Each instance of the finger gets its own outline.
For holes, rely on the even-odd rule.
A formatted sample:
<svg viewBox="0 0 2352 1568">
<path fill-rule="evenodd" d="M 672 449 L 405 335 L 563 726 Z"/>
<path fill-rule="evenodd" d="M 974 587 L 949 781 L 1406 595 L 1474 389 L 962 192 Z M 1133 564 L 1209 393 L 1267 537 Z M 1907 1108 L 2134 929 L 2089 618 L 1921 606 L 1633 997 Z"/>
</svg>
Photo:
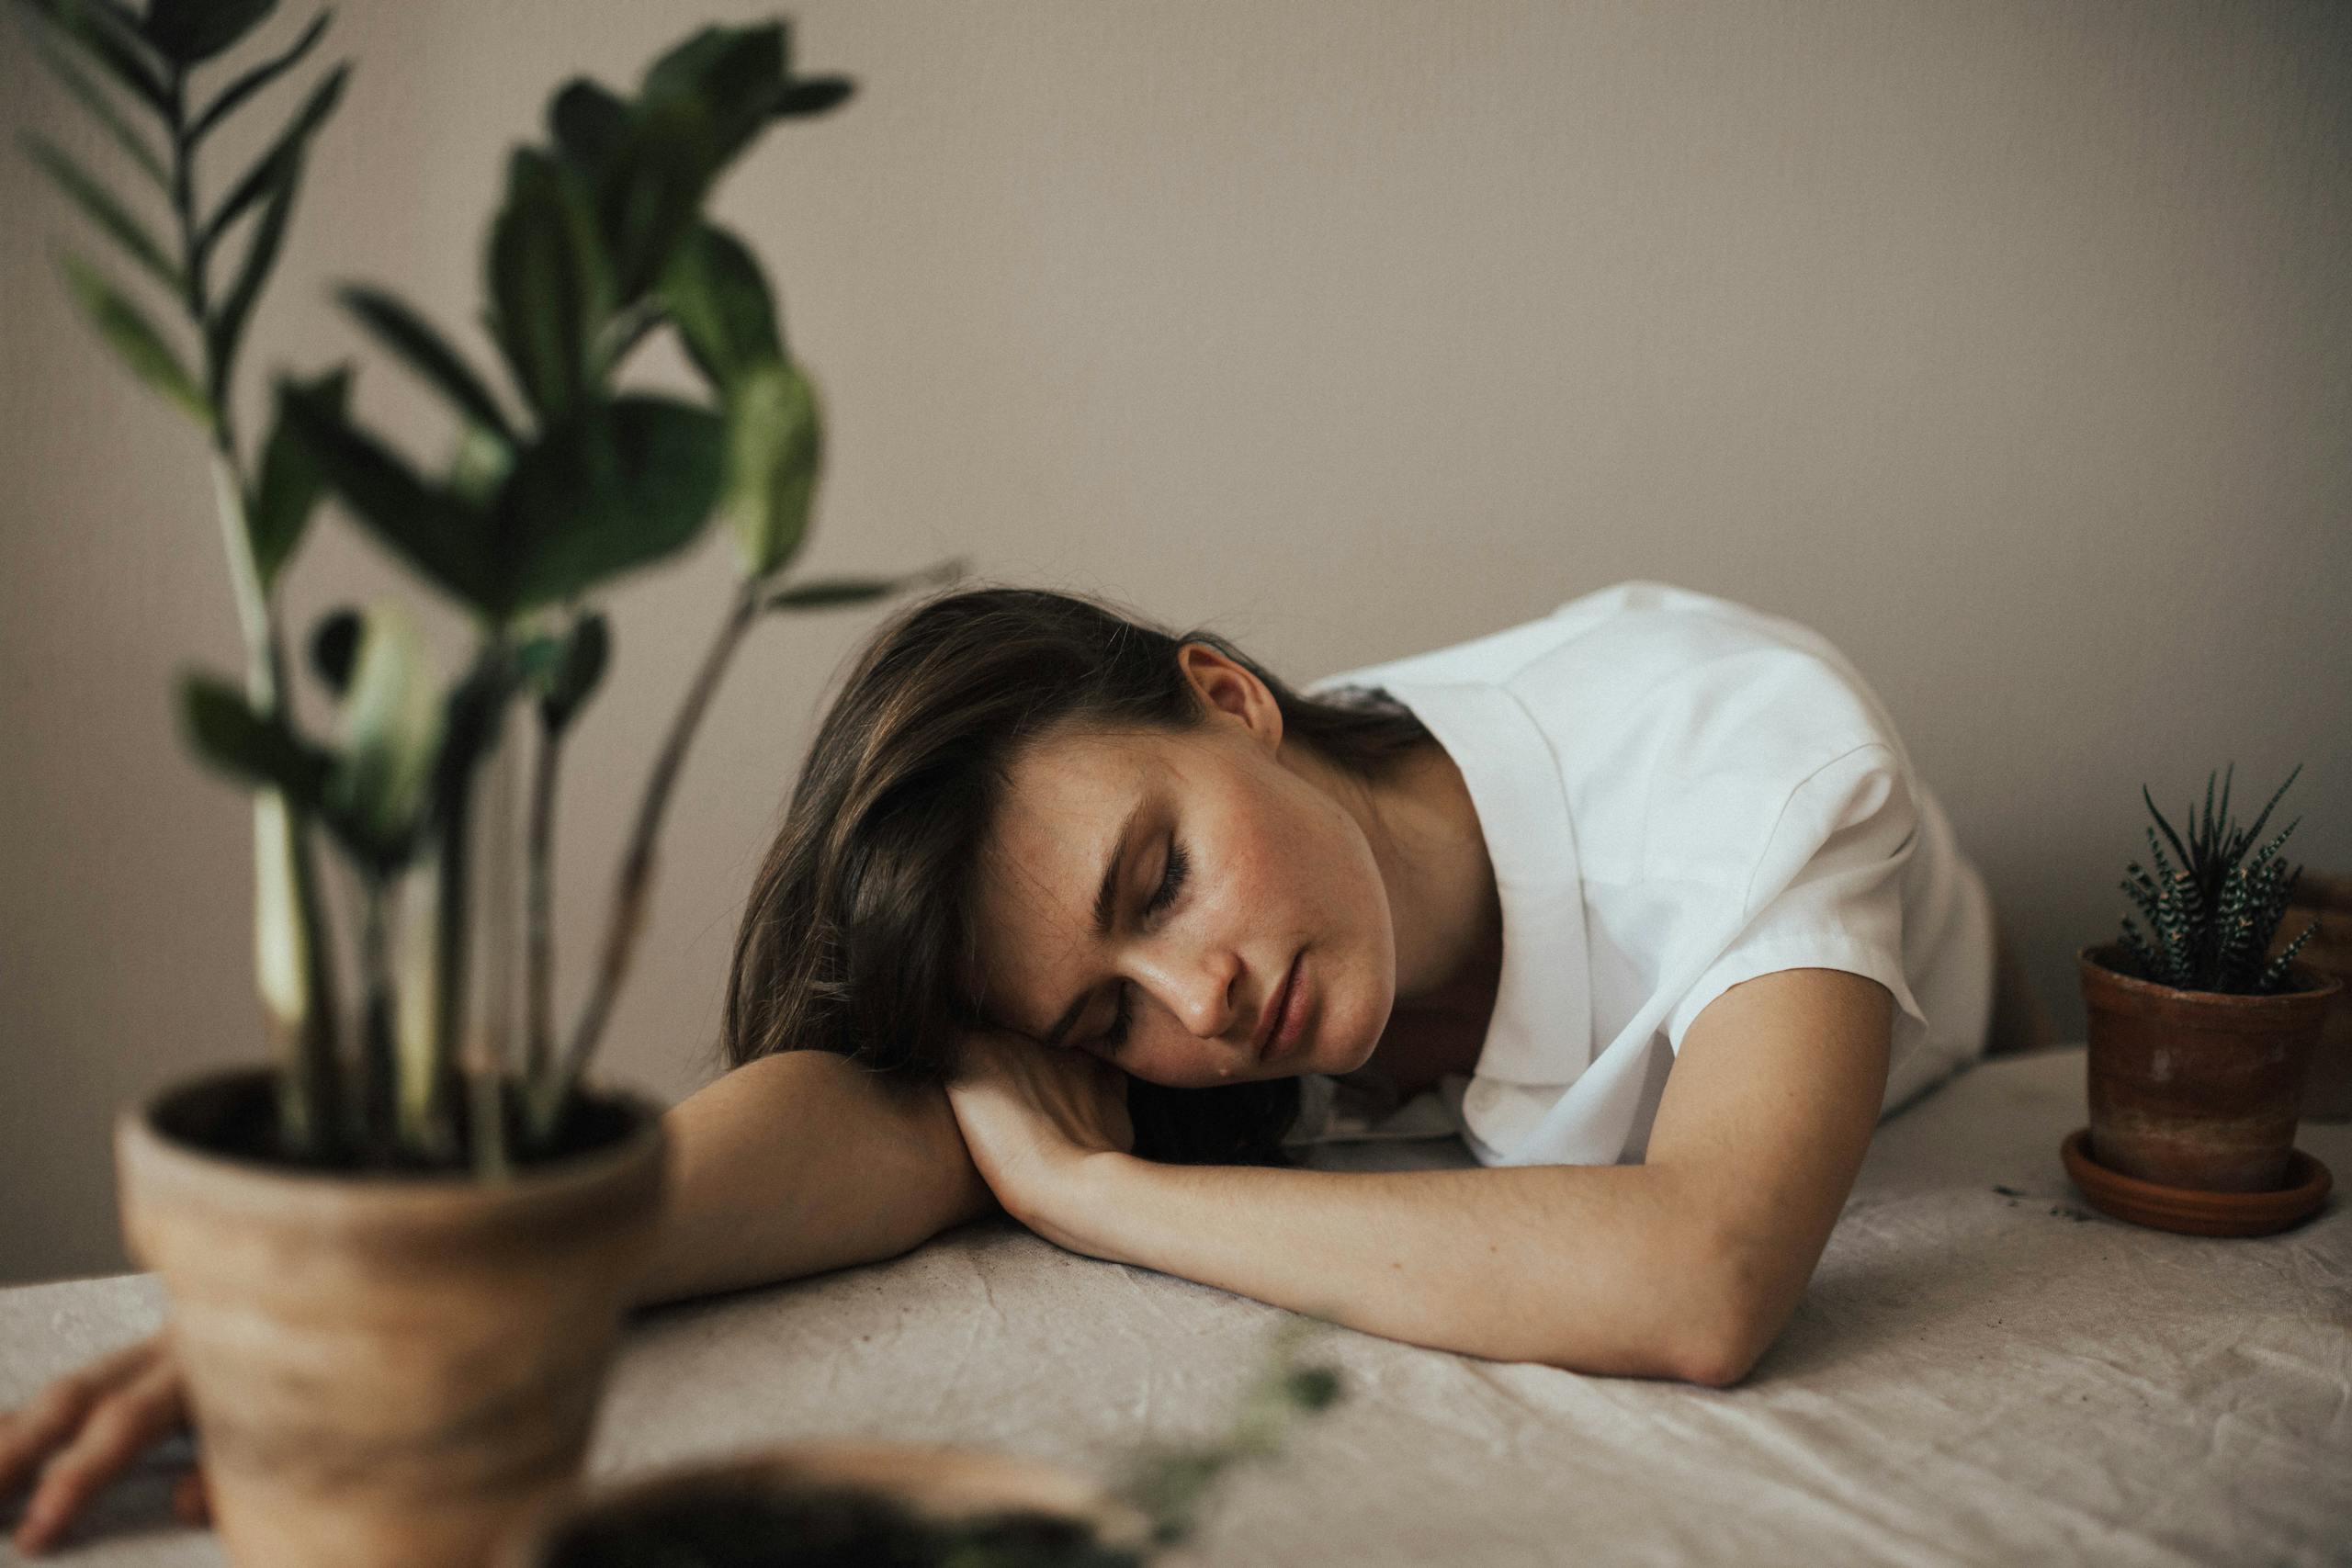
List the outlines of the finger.
<svg viewBox="0 0 2352 1568">
<path fill-rule="evenodd" d="M 110 1359 L 53 1382 L 22 1409 L 0 1419 L 0 1496 L 7 1495 L 26 1482 L 42 1458 L 73 1436 L 92 1406 L 112 1384 Z"/>
<path fill-rule="evenodd" d="M 8 1495 L 29 1479 L 43 1458 L 74 1435 L 89 1410 L 106 1393 L 131 1379 L 158 1355 L 157 1342 L 152 1338 L 127 1346 L 52 1383 L 19 1412 L 0 1416 L 0 1498 Z"/>
<path fill-rule="evenodd" d="M 175 1367 L 160 1360 L 137 1376 L 128 1387 L 99 1401 L 72 1442 L 54 1455 L 44 1469 L 15 1539 L 18 1549 L 31 1554 L 53 1543 L 96 1493 L 151 1445 L 178 1425 L 184 1415 L 183 1395 Z"/>
</svg>

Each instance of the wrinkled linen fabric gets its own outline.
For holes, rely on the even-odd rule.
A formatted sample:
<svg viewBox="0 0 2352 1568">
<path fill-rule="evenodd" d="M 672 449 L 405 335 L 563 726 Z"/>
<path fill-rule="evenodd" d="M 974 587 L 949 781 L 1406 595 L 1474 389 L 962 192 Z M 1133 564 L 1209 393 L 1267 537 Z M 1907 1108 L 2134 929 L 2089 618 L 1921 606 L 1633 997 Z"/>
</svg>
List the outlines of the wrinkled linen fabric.
<svg viewBox="0 0 2352 1568">
<path fill-rule="evenodd" d="M 1804 1304 L 1750 1380 L 1727 1391 L 1487 1361 L 1331 1329 L 1318 1348 L 1346 1376 L 1348 1397 L 1272 1463 L 1240 1474 L 1218 1495 L 1185 1562 L 1235 1565 L 1875 1563 L 2352 1564 L 2352 1213 L 2340 1191 L 2300 1229 L 2251 1241 L 2193 1238 L 2134 1227 L 2091 1212 L 2064 1176 L 2057 1145 L 2084 1118 L 2084 1055 L 2078 1047 L 1975 1065 L 1883 1123 Z M 786 1440 L 828 1437 L 997 1445 L 1110 1480 L 1134 1444 L 1213 1435 L 1288 1314 L 1222 1291 L 1064 1252 L 1000 1220 L 956 1231 L 897 1261 L 652 1313 L 632 1326 L 601 1421 L 592 1471 L 603 1479 Z M 0 1292 L 0 1406 L 159 1320 L 162 1298 L 152 1278 L 134 1276 Z M 107 1535 L 69 1561 L 98 1567 L 221 1562 L 212 1538 L 166 1524 L 162 1480 L 151 1474 L 107 1511 Z M 1469 1166 L 1461 1145 L 1409 1140 L 1319 1148 L 1316 1162 L 1338 1168 Z M 2299 1145 L 2352 1177 L 2352 1126 L 2304 1124 Z"/>
</svg>

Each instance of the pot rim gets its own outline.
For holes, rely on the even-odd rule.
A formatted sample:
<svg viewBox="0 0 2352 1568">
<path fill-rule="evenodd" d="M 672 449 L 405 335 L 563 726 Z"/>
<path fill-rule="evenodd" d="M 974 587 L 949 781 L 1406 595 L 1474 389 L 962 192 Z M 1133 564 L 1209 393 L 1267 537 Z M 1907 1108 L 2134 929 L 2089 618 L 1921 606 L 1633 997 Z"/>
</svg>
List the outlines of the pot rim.
<svg viewBox="0 0 2352 1568">
<path fill-rule="evenodd" d="M 2219 992 L 2173 987 L 2130 975 L 2108 964 L 2104 955 L 2120 954 L 2123 950 L 2119 942 L 2086 945 L 2077 951 L 2078 969 L 2130 995 L 2151 998 L 2192 999 L 2199 1004 L 2242 1011 L 2260 1010 L 2331 997 L 2344 989 L 2345 982 L 2298 960 L 2289 966 L 2289 976 L 2301 976 L 2316 983 L 2297 990 L 2258 994 Z"/>
<path fill-rule="evenodd" d="M 470 1172 L 345 1171 L 308 1168 L 223 1154 L 162 1130 L 155 1118 L 170 1100 L 197 1091 L 270 1079 L 276 1069 L 251 1065 L 189 1075 L 117 1111 L 114 1142 L 122 1198 L 131 1201 L 139 1190 L 169 1184 L 180 1201 L 229 1209 L 311 1213 L 316 1220 L 402 1226 L 444 1224 L 462 1215 L 481 1217 L 560 1211 L 581 1205 L 615 1203 L 615 1187 L 659 1189 L 668 1145 L 661 1107 L 646 1097 L 627 1089 L 597 1089 L 589 1092 L 618 1106 L 635 1121 L 625 1136 L 590 1150 L 515 1168 L 504 1179 L 487 1180 Z"/>
</svg>

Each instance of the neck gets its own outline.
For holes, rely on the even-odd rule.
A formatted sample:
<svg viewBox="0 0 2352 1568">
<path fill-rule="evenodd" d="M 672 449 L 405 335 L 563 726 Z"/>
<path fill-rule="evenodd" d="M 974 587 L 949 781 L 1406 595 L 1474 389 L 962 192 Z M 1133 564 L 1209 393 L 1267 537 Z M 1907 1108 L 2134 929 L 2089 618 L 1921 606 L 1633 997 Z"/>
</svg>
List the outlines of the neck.
<svg viewBox="0 0 2352 1568">
<path fill-rule="evenodd" d="M 1501 910 L 1497 882 L 1474 804 L 1457 765 L 1442 747 L 1430 746 L 1374 786 L 1353 785 L 1340 792 L 1365 831 L 1387 890 L 1396 946 L 1396 1005 L 1416 1010 L 1444 1011 L 1458 1006 L 1483 1008 L 1491 996 L 1492 973 L 1500 964 Z"/>
</svg>

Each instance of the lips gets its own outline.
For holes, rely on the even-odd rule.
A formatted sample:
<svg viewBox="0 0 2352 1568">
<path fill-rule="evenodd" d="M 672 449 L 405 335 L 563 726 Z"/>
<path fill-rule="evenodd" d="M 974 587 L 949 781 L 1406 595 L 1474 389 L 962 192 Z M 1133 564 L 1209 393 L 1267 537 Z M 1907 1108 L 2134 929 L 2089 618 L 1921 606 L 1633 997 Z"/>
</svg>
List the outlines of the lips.
<svg viewBox="0 0 2352 1568">
<path fill-rule="evenodd" d="M 1262 1059 L 1282 1029 L 1285 1014 L 1292 1002 L 1298 979 L 1299 959 L 1295 956 L 1292 965 L 1285 973 L 1282 985 L 1268 1003 L 1260 1020 L 1253 1044 L 1257 1055 Z"/>
</svg>

